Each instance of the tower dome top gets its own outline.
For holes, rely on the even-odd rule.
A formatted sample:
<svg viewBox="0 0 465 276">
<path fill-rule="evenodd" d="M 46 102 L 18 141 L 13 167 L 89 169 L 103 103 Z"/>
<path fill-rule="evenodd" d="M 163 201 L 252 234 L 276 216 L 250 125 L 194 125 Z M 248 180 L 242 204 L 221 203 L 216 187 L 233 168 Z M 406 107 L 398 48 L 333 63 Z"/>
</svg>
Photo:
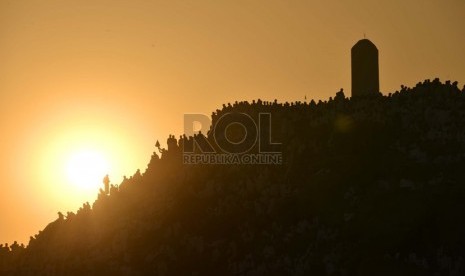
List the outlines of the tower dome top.
<svg viewBox="0 0 465 276">
<path fill-rule="evenodd" d="M 367 39 L 360 39 L 352 48 L 352 49 L 357 48 L 372 48 L 377 49 L 376 45 L 371 41 Z"/>
</svg>

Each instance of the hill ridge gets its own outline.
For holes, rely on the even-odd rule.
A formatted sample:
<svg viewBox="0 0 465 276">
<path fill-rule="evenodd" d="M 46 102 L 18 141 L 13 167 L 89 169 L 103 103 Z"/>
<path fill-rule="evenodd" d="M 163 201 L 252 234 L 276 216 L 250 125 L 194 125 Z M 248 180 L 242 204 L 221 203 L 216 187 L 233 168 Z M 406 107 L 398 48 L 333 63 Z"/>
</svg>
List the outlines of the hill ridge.
<svg viewBox="0 0 465 276">
<path fill-rule="evenodd" d="M 194 137 L 169 138 L 168 149 L 161 149 L 161 156 L 154 152 L 145 172 L 138 171 L 119 185 L 111 185 L 109 196 L 102 191 L 94 204 L 85 203 L 76 213 L 62 214 L 31 239 L 27 248 L 16 244 L 0 247 L 0 275 L 11 275 L 280 275 L 429 275 L 433 273 L 459 275 L 465 272 L 464 256 L 465 208 L 463 201 L 465 194 L 465 89 L 459 90 L 457 81 L 442 83 L 437 79 L 423 81 L 412 88 L 404 87 L 392 94 L 348 99 L 341 91 L 327 101 L 284 103 L 256 101 L 227 104 L 212 113 L 212 126 L 227 112 L 243 112 L 255 119 L 260 112 L 271 112 L 273 138 L 282 143 L 283 165 L 182 165 L 182 145 Z M 213 139 L 210 132 L 201 137 Z"/>
</svg>

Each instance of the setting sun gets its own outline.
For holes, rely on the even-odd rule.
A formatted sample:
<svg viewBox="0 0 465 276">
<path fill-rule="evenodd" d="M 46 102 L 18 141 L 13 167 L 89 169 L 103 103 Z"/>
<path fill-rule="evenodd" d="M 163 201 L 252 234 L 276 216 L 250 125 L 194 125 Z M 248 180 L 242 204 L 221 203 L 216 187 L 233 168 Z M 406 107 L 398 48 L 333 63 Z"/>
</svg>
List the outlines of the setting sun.
<svg viewBox="0 0 465 276">
<path fill-rule="evenodd" d="M 71 155 L 66 165 L 66 175 L 70 183 L 76 186 L 80 189 L 95 189 L 100 184 L 104 176 L 110 172 L 110 166 L 106 158 L 100 153 L 95 150 L 81 150 L 76 152 Z"/>
</svg>

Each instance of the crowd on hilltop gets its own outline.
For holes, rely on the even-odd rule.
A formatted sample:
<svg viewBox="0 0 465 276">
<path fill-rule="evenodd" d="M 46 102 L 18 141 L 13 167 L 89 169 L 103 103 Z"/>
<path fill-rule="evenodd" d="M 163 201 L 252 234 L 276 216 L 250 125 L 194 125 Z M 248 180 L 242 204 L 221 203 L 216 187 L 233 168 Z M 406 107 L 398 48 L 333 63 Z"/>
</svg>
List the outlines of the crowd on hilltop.
<svg viewBox="0 0 465 276">
<path fill-rule="evenodd" d="M 326 101 L 301 101 L 280 103 L 276 100 L 272 101 L 253 100 L 252 102 L 244 101 L 237 101 L 233 103 L 223 104 L 222 108 L 211 113 L 212 129 L 221 116 L 233 112 L 243 112 L 256 118 L 259 113 L 270 113 L 277 116 L 277 122 L 273 123 L 277 125 L 284 120 L 289 120 L 293 122 L 304 121 L 314 126 L 332 120 L 335 114 L 350 113 L 354 120 L 370 120 L 383 121 L 390 118 L 394 113 L 401 114 L 408 113 L 412 118 L 404 118 L 404 124 L 411 123 L 410 127 L 417 128 L 413 117 L 419 118 L 424 114 L 415 114 L 410 112 L 433 112 L 433 106 L 428 106 L 432 101 L 441 100 L 448 107 L 456 108 L 462 102 L 456 102 L 454 98 L 465 94 L 465 84 L 460 91 L 457 82 L 448 81 L 444 84 L 437 78 L 432 81 L 428 79 L 423 82 L 419 82 L 413 89 L 402 85 L 400 91 L 396 91 L 385 96 L 380 93 L 367 97 L 347 98 L 342 88 L 335 96 Z M 180 135 L 178 139 L 173 135 L 169 135 L 167 142 L 167 149 L 161 148 L 158 142 L 157 147 L 161 154 L 175 154 L 180 153 L 186 143 L 192 145 L 194 139 L 207 138 L 212 139 L 211 135 L 199 132 L 193 136 Z M 439 119 L 451 112 L 451 111 L 444 110 Z M 285 124 L 280 125 L 285 128 Z"/>
<path fill-rule="evenodd" d="M 212 129 L 221 117 L 232 112 L 242 112 L 250 115 L 257 120 L 258 113 L 271 113 L 274 127 L 278 129 L 278 135 L 294 130 L 290 128 L 288 122 L 295 124 L 300 122 L 304 126 L 315 126 L 328 123 L 337 119 L 338 126 L 344 128 L 352 121 L 374 121 L 380 123 L 386 123 L 394 117 L 399 119 L 398 123 L 412 131 L 421 131 L 420 129 L 427 121 L 432 123 L 426 137 L 418 137 L 422 139 L 436 139 L 447 140 L 450 131 L 443 131 L 447 128 L 457 129 L 462 126 L 443 124 L 452 116 L 458 116 L 458 112 L 463 112 L 463 102 L 456 98 L 464 99 L 465 91 L 465 84 L 461 90 L 456 82 L 447 81 L 443 83 L 437 78 L 432 81 L 428 79 L 423 82 L 419 82 L 415 87 L 411 88 L 402 85 L 400 90 L 385 96 L 379 93 L 368 97 L 347 98 L 342 89 L 326 101 L 302 101 L 280 103 L 276 100 L 272 101 L 253 100 L 252 102 L 245 101 L 223 104 L 222 108 L 211 113 Z M 180 153 L 186 143 L 192 145 L 192 140 L 203 138 L 211 139 L 211 128 L 209 134 L 200 133 L 190 137 L 183 135 L 176 139 L 174 135 L 170 135 L 167 141 L 168 150 L 160 149 L 160 153 Z M 299 135 L 309 130 L 301 127 Z M 461 132 L 455 135 L 465 135 Z M 440 102 L 442 106 L 435 104 Z"/>
<path fill-rule="evenodd" d="M 229 103 L 212 113 L 212 129 L 207 133 L 200 133 L 190 137 L 169 135 L 166 149 L 158 143 L 146 170 L 137 172 L 119 184 L 110 183 L 110 177 L 105 177 L 99 196 L 93 204 L 85 203 L 77 212 L 59 213 L 57 219 L 31 238 L 27 246 L 17 243 L 0 245 L 0 275 L 314 275 L 465 275 L 465 213 L 462 200 L 465 195 L 465 88 L 459 89 L 457 82 L 442 83 L 436 79 L 423 81 L 412 88 L 402 86 L 400 91 L 386 95 L 377 94 L 369 97 L 347 98 L 342 90 L 327 101 L 284 103 L 261 101 Z M 273 139 L 282 143 L 283 165 L 182 165 L 182 151 L 194 140 L 213 139 L 212 130 L 220 118 L 231 112 L 243 112 L 255 118 L 261 113 L 271 113 Z"/>
</svg>

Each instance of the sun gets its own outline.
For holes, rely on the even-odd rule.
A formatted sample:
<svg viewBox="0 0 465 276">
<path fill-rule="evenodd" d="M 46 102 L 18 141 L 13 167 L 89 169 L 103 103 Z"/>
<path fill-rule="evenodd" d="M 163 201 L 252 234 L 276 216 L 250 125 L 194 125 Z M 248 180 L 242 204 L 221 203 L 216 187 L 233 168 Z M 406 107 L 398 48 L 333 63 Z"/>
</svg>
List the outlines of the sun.
<svg viewBox="0 0 465 276">
<path fill-rule="evenodd" d="M 110 166 L 108 161 L 102 153 L 95 150 L 84 149 L 75 152 L 70 155 L 66 166 L 66 175 L 70 183 L 83 190 L 95 190 L 102 184 L 102 180 L 105 175 L 109 173 L 110 169 Z"/>
</svg>

